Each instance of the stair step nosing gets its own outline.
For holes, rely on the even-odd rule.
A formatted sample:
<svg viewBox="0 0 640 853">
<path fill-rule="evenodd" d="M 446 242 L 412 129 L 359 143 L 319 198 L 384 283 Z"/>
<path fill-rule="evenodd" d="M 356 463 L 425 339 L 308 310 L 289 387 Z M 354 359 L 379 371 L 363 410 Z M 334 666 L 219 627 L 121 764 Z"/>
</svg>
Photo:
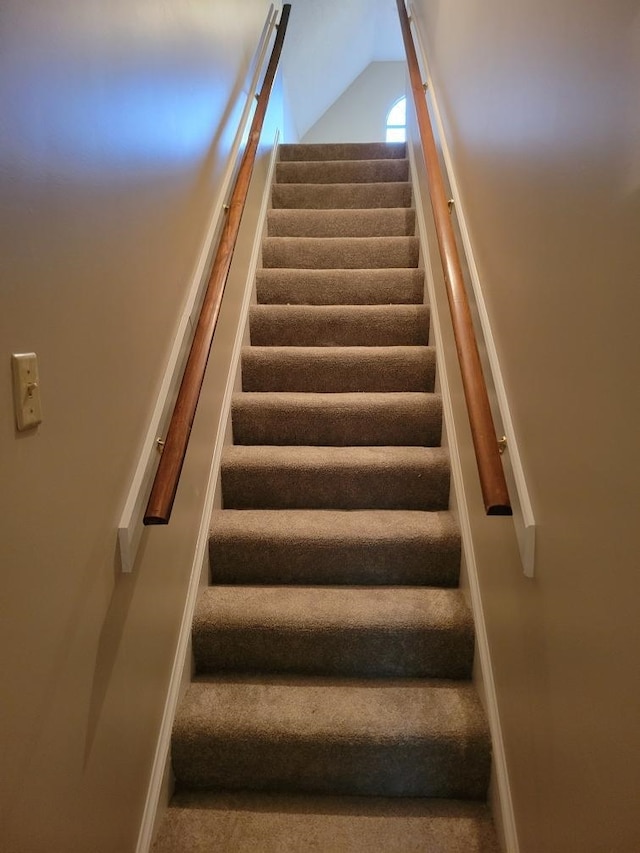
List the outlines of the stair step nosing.
<svg viewBox="0 0 640 853">
<path fill-rule="evenodd" d="M 474 740 L 483 740 L 488 737 L 488 728 L 474 687 L 469 683 L 434 682 L 430 679 L 341 679 L 338 685 L 333 678 L 264 677 L 216 676 L 199 676 L 189 687 L 177 719 L 178 729 L 183 729 L 187 719 L 197 728 L 221 732 L 227 729 L 242 731 L 246 737 L 298 739 L 337 736 L 342 740 L 389 742 L 407 738 L 444 740 L 461 736 Z M 250 714 L 241 714 L 232 697 L 244 700 L 251 709 Z M 305 708 L 305 714 L 298 713 L 301 707 Z"/>
<path fill-rule="evenodd" d="M 237 392 L 233 394 L 234 400 L 239 401 L 243 400 L 264 403 L 281 400 L 285 402 L 293 402 L 310 405 L 351 403 L 357 406 L 366 406 L 371 403 L 392 404 L 401 402 L 418 403 L 428 400 L 441 400 L 441 393 L 431 392 L 408 391 L 406 392 L 341 392 L 335 393 L 311 392 Z"/>
<path fill-rule="evenodd" d="M 288 445 L 228 445 L 222 452 L 222 466 L 247 465 L 253 464 L 259 466 L 264 463 L 276 462 L 282 465 L 302 466 L 311 467 L 328 462 L 347 467 L 377 467 L 391 463 L 397 465 L 416 465 L 422 463 L 449 463 L 449 451 L 443 447 L 397 446 L 345 446 Z"/>
<path fill-rule="evenodd" d="M 382 157 L 378 158 L 362 158 L 340 159 L 330 159 L 318 161 L 312 160 L 303 160 L 299 161 L 293 160 L 279 160 L 277 164 L 305 164 L 309 163 L 314 164 L 322 163 L 324 165 L 338 165 L 343 166 L 346 164 L 360 164 L 375 165 L 389 163 L 402 163 L 408 166 L 409 160 L 405 157 Z"/>
<path fill-rule="evenodd" d="M 326 346 L 303 345 L 295 347 L 284 345 L 248 345 L 242 348 L 242 356 L 254 354 L 277 357 L 285 354 L 289 356 L 302 359 L 308 354 L 322 358 L 328 358 L 337 353 L 342 354 L 351 358 L 356 358 L 360 355 L 367 355 L 381 358 L 404 354 L 416 356 L 435 354 L 435 347 L 424 344 L 398 344 L 396 345 L 360 345 L 348 346 L 344 345 Z"/>
<path fill-rule="evenodd" d="M 349 631 L 360 631 L 364 628 L 374 631 L 397 630 L 446 630 L 466 632 L 472 628 L 471 614 L 460 590 L 410 586 L 379 587 L 375 588 L 301 585 L 296 587 L 282 585 L 252 586 L 215 585 L 203 589 L 197 602 L 194 629 L 197 632 L 205 627 L 215 632 L 221 630 L 251 631 L 256 626 L 302 631 L 332 627 Z"/>
</svg>

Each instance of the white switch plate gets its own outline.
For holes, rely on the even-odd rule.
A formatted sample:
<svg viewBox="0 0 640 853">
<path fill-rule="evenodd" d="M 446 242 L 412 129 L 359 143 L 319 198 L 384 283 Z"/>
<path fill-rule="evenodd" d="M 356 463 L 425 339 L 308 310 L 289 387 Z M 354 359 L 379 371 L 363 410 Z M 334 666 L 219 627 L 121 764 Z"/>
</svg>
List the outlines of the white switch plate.
<svg viewBox="0 0 640 853">
<path fill-rule="evenodd" d="M 38 425 L 42 420 L 41 402 L 37 358 L 35 353 L 16 353 L 11 356 L 12 364 L 14 400 L 14 405 L 17 427 L 19 431 L 30 429 Z"/>
</svg>

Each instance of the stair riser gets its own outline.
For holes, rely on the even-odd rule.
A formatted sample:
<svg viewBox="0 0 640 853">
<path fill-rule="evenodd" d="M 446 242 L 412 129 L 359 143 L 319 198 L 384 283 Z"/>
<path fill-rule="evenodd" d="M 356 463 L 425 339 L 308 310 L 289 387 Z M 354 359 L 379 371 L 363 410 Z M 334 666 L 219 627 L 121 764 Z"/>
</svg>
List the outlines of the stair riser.
<svg viewBox="0 0 640 853">
<path fill-rule="evenodd" d="M 444 741 L 391 742 L 384 744 L 298 741 L 284 733 L 276 740 L 246 739 L 229 742 L 226 736 L 201 738 L 194 736 L 188 743 L 174 737 L 172 753 L 174 773 L 178 787 L 219 789 L 401 797 L 447 797 L 457 799 L 481 799 L 486 796 L 489 774 L 490 757 L 487 741 L 468 742 L 463 750 Z"/>
<path fill-rule="evenodd" d="M 418 268 L 419 247 L 416 237 L 359 238 L 304 238 L 270 237 L 263 240 L 262 255 L 262 263 L 265 268 L 325 269 L 329 268 L 344 269 L 379 268 Z"/>
<path fill-rule="evenodd" d="M 378 469 L 372 467 L 366 470 L 342 470 L 338 467 L 302 470 L 294 468 L 285 469 L 222 465 L 222 487 L 224 508 L 231 509 L 396 509 L 434 511 L 447 509 L 449 498 L 449 470 L 447 465 L 441 465 L 437 470 L 429 466 L 409 468 L 402 467 Z"/>
<path fill-rule="evenodd" d="M 280 162 L 299 161 L 312 161 L 362 160 L 399 158 L 403 160 L 406 156 L 406 143 L 347 143 L 305 144 L 298 143 L 296 144 L 284 144 L 279 147 Z"/>
<path fill-rule="evenodd" d="M 422 304 L 424 297 L 424 276 L 421 269 L 402 270 L 390 269 L 337 271 L 333 270 L 311 271 L 276 269 L 260 270 L 257 275 L 257 301 L 262 304 L 307 305 L 361 305 Z"/>
<path fill-rule="evenodd" d="M 358 306 L 342 311 L 336 306 L 253 306 L 250 312 L 250 335 L 253 346 L 427 346 L 429 337 L 429 311 L 427 306 L 415 306 Z"/>
<path fill-rule="evenodd" d="M 351 183 L 401 182 L 408 180 L 409 175 L 408 160 L 395 158 L 386 160 L 379 158 L 375 160 L 365 160 L 308 162 L 280 162 L 276 164 L 276 180 L 277 184 L 292 183 L 308 184 Z"/>
<path fill-rule="evenodd" d="M 344 629 L 334 633 L 309 631 L 297 633 L 289 628 L 253 626 L 250 630 L 235 629 L 199 630 L 193 636 L 193 648 L 197 672 L 235 671 L 242 672 L 276 672 L 339 677 L 390 677 L 464 679 L 471 677 L 474 645 L 472 631 L 417 631 L 368 628 L 359 631 Z"/>
<path fill-rule="evenodd" d="M 392 399 L 376 402 L 357 401 L 346 403 L 334 398 L 326 401 L 297 399 L 291 400 L 279 395 L 252 394 L 243 394 L 235 397 L 232 406 L 232 419 L 234 443 L 239 445 L 350 446 L 417 446 L 432 447 L 440 444 L 441 428 L 441 401 L 438 395 L 401 395 L 414 398 L 406 401 Z"/>
<path fill-rule="evenodd" d="M 434 390 L 435 374 L 435 357 L 432 349 L 393 348 L 385 351 L 379 348 L 337 350 L 332 348 L 305 349 L 301 348 L 269 348 L 247 347 L 242 354 L 242 387 L 244 391 L 339 392 L 399 392 L 403 391 L 430 392 Z"/>
<path fill-rule="evenodd" d="M 213 583 L 263 584 L 388 585 L 428 585 L 454 588 L 458 584 L 460 551 L 459 546 L 453 545 L 445 552 L 433 541 L 417 540 L 407 543 L 374 544 L 357 542 L 325 546 L 301 541 L 294 554 L 287 543 L 271 544 L 263 540 L 219 541 L 213 537 L 210 542 L 209 552 Z"/>
<path fill-rule="evenodd" d="M 177 793 L 167 814 L 152 853 L 184 853 L 184 838 L 192 839 L 189 853 L 211 853 L 210 839 L 216 839 L 217 849 L 225 853 L 255 851 L 267 853 L 371 853 L 378 851 L 395 853 L 500 853 L 490 812 L 486 804 L 459 800 L 455 802 L 423 798 L 406 800 L 373 798 L 305 797 L 303 801 L 296 795 L 282 795 L 251 793 L 214 793 L 198 791 Z"/>
<path fill-rule="evenodd" d="M 272 187 L 272 204 L 273 208 L 308 209 L 330 209 L 335 208 L 346 209 L 411 207 L 412 199 L 410 185 L 405 183 L 379 183 L 375 184 L 277 184 Z"/>
<path fill-rule="evenodd" d="M 358 211 L 330 210 L 296 210 L 272 209 L 268 216 L 268 237 L 313 237 L 320 238 L 413 236 L 415 232 L 415 210 L 407 208 L 374 210 L 368 209 Z"/>
</svg>

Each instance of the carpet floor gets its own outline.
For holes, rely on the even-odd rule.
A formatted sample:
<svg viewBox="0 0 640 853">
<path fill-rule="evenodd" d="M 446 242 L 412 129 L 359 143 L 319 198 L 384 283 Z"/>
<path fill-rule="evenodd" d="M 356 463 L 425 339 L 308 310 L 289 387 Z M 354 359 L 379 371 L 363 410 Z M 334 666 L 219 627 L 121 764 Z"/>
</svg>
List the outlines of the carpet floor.
<svg viewBox="0 0 640 853">
<path fill-rule="evenodd" d="M 222 508 L 213 512 L 209 553 L 211 582 L 200 594 L 193 625 L 194 678 L 178 710 L 171 743 L 176 792 L 157 833 L 154 853 L 271 851 L 496 853 L 499 849 L 486 799 L 492 765 L 488 724 L 471 680 L 474 650 L 473 618 L 458 587 L 461 536 L 449 508 L 450 471 L 447 450 L 441 446 L 442 402 L 435 388 L 436 353 L 429 344 L 429 318 L 404 144 L 282 145 L 250 320 L 250 344 L 242 352 L 242 386 L 232 403 L 233 444 L 224 451 L 221 469 Z"/>
</svg>

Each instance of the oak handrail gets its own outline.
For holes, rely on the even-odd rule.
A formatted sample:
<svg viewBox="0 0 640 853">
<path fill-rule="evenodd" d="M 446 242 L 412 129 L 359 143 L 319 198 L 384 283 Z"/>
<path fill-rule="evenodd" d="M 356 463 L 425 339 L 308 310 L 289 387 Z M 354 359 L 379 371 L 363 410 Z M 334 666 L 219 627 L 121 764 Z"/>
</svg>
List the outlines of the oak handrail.
<svg viewBox="0 0 640 853">
<path fill-rule="evenodd" d="M 168 524 L 176 493 L 215 331 L 225 288 L 243 214 L 263 124 L 275 76 L 279 62 L 292 4 L 284 4 L 282 10 L 272 51 L 256 106 L 246 145 L 228 206 L 225 220 L 177 398 L 168 428 L 143 521 L 145 525 Z"/>
<path fill-rule="evenodd" d="M 487 515 L 512 515 L 511 507 L 485 381 L 483 373 L 461 266 L 447 201 L 447 197 L 426 100 L 425 92 L 404 0 L 396 0 L 409 72 L 411 87 L 426 170 L 430 196 L 458 356 L 485 508 Z"/>
</svg>

